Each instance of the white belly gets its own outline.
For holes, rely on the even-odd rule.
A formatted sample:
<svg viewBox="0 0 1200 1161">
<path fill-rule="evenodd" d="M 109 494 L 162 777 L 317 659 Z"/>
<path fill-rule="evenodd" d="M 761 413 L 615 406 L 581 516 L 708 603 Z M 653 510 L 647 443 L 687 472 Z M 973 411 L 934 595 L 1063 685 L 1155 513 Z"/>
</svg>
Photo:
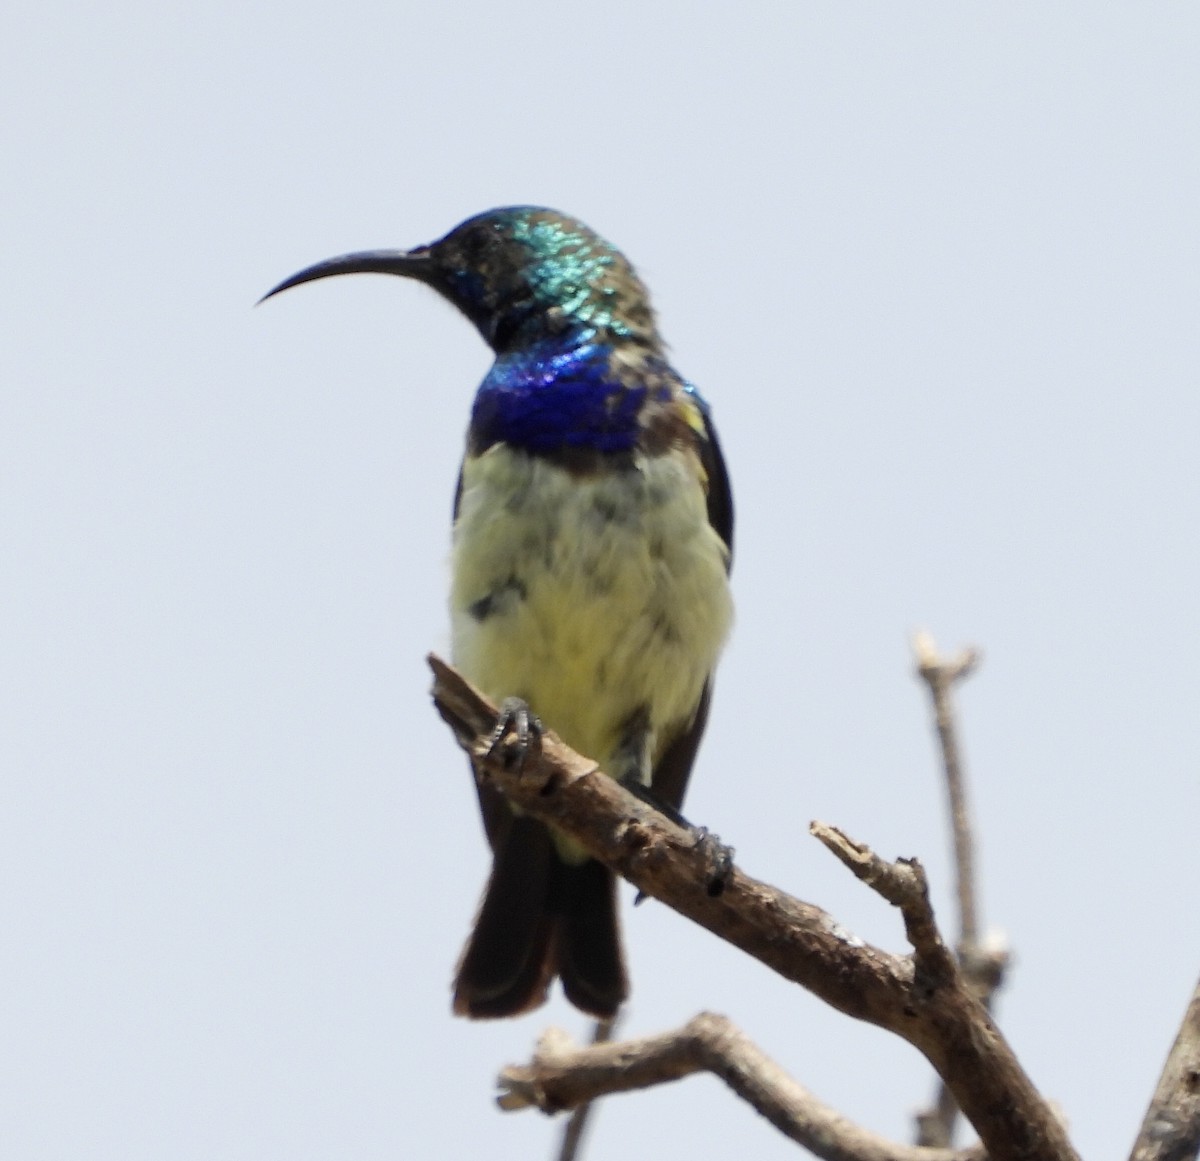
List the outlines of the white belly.
<svg viewBox="0 0 1200 1161">
<path fill-rule="evenodd" d="M 703 490 L 684 451 L 639 460 L 637 470 L 581 476 L 498 444 L 465 464 L 454 540 L 451 609 L 454 663 L 491 698 L 522 697 L 545 723 L 574 748 L 611 769 L 624 726 L 639 710 L 648 714 L 650 766 L 691 718 L 733 620 L 724 545 L 708 522 Z"/>
</svg>

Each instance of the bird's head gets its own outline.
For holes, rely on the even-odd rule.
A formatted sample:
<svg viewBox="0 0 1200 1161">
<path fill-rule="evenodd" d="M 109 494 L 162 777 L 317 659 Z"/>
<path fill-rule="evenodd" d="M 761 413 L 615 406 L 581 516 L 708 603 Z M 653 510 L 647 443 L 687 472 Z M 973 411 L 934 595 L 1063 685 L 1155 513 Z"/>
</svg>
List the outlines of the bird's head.
<svg viewBox="0 0 1200 1161">
<path fill-rule="evenodd" d="M 382 250 L 353 253 L 312 265 L 275 286 L 264 298 L 304 282 L 346 273 L 373 272 L 393 274 L 425 282 L 461 310 L 497 353 L 555 336 L 592 335 L 636 342 L 657 350 L 660 345 L 646 289 L 623 254 L 581 223 L 550 209 L 525 206 L 493 209 L 463 222 L 439 241 L 407 251 Z"/>
</svg>

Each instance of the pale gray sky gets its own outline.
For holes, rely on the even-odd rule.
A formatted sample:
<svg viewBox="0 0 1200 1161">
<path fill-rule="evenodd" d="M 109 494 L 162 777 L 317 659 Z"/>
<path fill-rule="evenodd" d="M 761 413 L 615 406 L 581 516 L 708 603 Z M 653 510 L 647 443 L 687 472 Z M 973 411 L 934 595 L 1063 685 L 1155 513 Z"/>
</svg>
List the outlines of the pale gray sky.
<svg viewBox="0 0 1200 1161">
<path fill-rule="evenodd" d="M 561 1001 L 522 1022 L 476 1026 L 450 1019 L 448 983 L 487 869 L 466 766 L 428 703 L 424 652 L 444 648 L 448 513 L 470 398 L 489 357 L 470 327 L 422 287 L 370 276 L 306 286 L 254 311 L 255 298 L 299 266 L 349 249 L 416 244 L 497 203 L 541 202 L 581 217 L 627 251 L 653 290 L 678 365 L 712 401 L 735 484 L 738 618 L 688 811 L 737 847 L 743 868 L 826 907 L 861 936 L 901 950 L 899 921 L 805 834 L 817 816 L 892 854 L 921 855 L 949 920 L 947 841 L 926 708 L 909 670 L 907 634 L 924 624 L 947 646 L 977 642 L 987 659 L 960 699 L 981 842 L 985 923 L 1007 931 L 1018 959 L 999 1016 L 1036 1083 L 1062 1106 L 1088 1158 L 1124 1157 L 1200 966 L 1195 893 L 1200 785 L 1200 516 L 1195 463 L 1200 434 L 1200 12 L 1194 4 L 977 2 L 485 4 L 44 3 L 7 15 L 0 43 L 0 382 L 0 604 L 4 619 L 0 731 L 0 1154 L 25 1161 L 219 1161 L 548 1156 L 558 1127 L 535 1115 L 503 1117 L 489 1103 L 496 1068 L 524 1057 L 546 1022 L 587 1028 Z M 705 1007 L 731 1015 L 799 1079 L 850 1116 L 903 1139 L 932 1082 L 917 1054 L 873 1029 L 853 1025 L 653 903 L 626 913 L 635 989 L 630 1032 L 658 1031 Z M 604 1104 L 588 1161 L 797 1154 L 709 1079 Z"/>
</svg>

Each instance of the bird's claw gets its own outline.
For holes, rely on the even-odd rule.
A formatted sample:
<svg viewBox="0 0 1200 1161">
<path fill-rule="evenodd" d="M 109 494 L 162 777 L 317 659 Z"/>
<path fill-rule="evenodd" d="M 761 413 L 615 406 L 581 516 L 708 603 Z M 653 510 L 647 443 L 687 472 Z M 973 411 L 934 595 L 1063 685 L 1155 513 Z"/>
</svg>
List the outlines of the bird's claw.
<svg viewBox="0 0 1200 1161">
<path fill-rule="evenodd" d="M 486 753 L 487 758 L 500 758 L 506 769 L 520 771 L 531 757 L 536 757 L 540 752 L 544 727 L 525 701 L 519 698 L 511 697 L 504 699 L 499 708 L 496 724 L 490 736 Z"/>
<path fill-rule="evenodd" d="M 731 880 L 734 869 L 735 848 L 725 844 L 716 836 L 703 827 L 694 828 L 695 847 L 700 849 L 708 865 L 705 878 L 706 892 L 711 898 L 721 895 Z"/>
<path fill-rule="evenodd" d="M 692 832 L 695 848 L 700 850 L 707 863 L 705 874 L 705 890 L 708 897 L 716 897 L 722 894 L 733 877 L 735 852 L 734 848 L 725 844 L 716 836 L 703 827 L 696 827 L 686 824 Z M 634 905 L 640 905 L 648 896 L 644 891 L 638 890 L 634 900 Z"/>
</svg>

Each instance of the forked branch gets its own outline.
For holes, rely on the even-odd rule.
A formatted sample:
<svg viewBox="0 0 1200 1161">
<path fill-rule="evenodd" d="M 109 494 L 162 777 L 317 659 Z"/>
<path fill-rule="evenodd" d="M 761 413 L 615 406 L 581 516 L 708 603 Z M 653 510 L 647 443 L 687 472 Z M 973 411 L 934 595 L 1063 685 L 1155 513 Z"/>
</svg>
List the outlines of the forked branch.
<svg viewBox="0 0 1200 1161">
<path fill-rule="evenodd" d="M 578 1048 L 562 1030 L 550 1029 L 541 1037 L 532 1063 L 508 1067 L 500 1073 L 501 1107 L 509 1110 L 534 1107 L 549 1113 L 581 1106 L 601 1096 L 642 1089 L 702 1072 L 713 1073 L 793 1141 L 824 1161 L 984 1161 L 981 1146 L 955 1151 L 897 1144 L 849 1121 L 792 1080 L 724 1016 L 702 1012 L 673 1033 Z"/>
<path fill-rule="evenodd" d="M 890 864 L 843 836 L 833 837 L 862 878 L 886 896 L 896 895 L 915 954 L 900 956 L 866 944 L 846 932 L 828 913 L 735 870 L 723 893 L 713 898 L 705 889 L 708 861 L 692 834 L 650 808 L 600 772 L 594 762 L 571 751 L 549 732 L 539 752 L 517 769 L 503 744 L 488 755 L 497 710 L 447 665 L 432 657 L 435 704 L 463 746 L 514 805 L 571 835 L 595 857 L 637 886 L 845 1013 L 895 1032 L 922 1052 L 945 1081 L 994 1161 L 1079 1161 L 1062 1126 L 1029 1081 L 1006 1042 L 969 989 L 937 930 L 917 863 Z"/>
</svg>

